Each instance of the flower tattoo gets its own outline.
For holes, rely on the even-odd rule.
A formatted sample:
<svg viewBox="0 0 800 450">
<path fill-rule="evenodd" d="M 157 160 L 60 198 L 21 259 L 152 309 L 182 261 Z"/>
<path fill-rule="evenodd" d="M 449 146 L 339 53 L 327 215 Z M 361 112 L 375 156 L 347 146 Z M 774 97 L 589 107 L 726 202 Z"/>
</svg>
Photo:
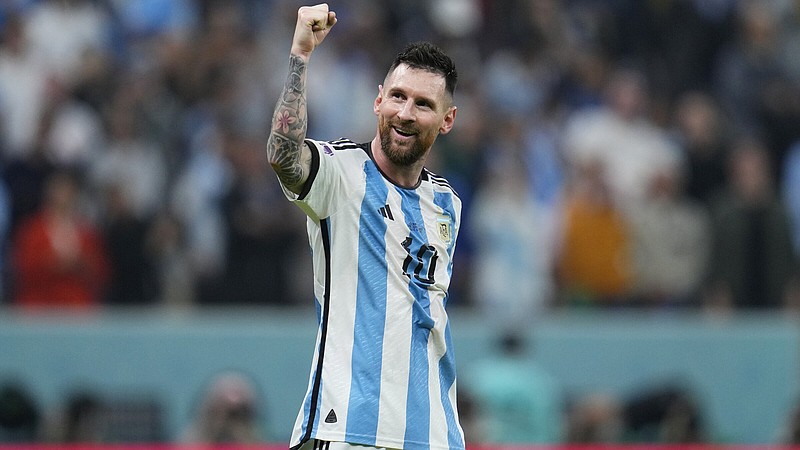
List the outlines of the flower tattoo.
<svg viewBox="0 0 800 450">
<path fill-rule="evenodd" d="M 283 133 L 288 133 L 290 126 L 296 122 L 296 118 L 290 115 L 289 112 L 284 110 L 277 115 L 276 120 L 276 128 L 280 130 Z"/>
</svg>

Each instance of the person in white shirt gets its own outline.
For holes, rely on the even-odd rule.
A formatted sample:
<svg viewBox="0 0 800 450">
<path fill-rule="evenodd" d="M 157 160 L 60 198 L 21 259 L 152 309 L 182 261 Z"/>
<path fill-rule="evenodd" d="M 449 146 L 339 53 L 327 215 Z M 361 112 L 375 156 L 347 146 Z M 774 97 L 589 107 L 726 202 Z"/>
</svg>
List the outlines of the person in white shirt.
<svg viewBox="0 0 800 450">
<path fill-rule="evenodd" d="M 338 20 L 326 4 L 299 8 L 291 51 L 289 76 L 276 107 L 266 153 L 287 197 L 307 213 L 307 230 L 313 254 L 314 286 L 319 327 L 307 393 L 296 422 L 290 444 L 292 448 L 337 450 L 358 446 L 401 449 L 464 449 L 464 439 L 457 412 L 455 363 L 446 308 L 455 245 L 461 221 L 461 201 L 445 179 L 425 169 L 425 162 L 438 135 L 448 133 L 453 127 L 457 109 L 452 100 L 458 74 L 451 59 L 432 43 L 411 43 L 394 60 L 372 106 L 378 122 L 374 140 L 361 144 L 345 139 L 329 142 L 307 139 L 306 80 L 309 58 Z M 342 114 L 348 114 L 352 105 L 342 105 Z"/>
</svg>

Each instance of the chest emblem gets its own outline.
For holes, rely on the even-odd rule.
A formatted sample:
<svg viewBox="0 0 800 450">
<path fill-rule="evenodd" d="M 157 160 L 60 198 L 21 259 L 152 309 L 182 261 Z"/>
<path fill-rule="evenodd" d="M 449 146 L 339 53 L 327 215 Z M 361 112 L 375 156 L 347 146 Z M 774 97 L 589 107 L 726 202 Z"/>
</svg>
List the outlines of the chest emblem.
<svg viewBox="0 0 800 450">
<path fill-rule="evenodd" d="M 442 241 L 448 245 L 452 242 L 452 222 L 451 218 L 447 215 L 438 215 L 437 218 L 437 228 L 439 236 Z"/>
</svg>

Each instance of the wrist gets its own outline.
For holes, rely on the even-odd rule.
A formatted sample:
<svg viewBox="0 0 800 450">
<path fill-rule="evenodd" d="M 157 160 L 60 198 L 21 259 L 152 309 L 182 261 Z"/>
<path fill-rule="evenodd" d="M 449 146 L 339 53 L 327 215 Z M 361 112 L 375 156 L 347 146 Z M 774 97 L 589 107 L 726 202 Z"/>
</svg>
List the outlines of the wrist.
<svg viewBox="0 0 800 450">
<path fill-rule="evenodd" d="M 300 59 L 304 62 L 306 63 L 309 61 L 311 53 L 310 51 L 305 51 L 298 47 L 294 46 L 293 46 L 290 52 L 290 57 L 296 57 Z"/>
</svg>

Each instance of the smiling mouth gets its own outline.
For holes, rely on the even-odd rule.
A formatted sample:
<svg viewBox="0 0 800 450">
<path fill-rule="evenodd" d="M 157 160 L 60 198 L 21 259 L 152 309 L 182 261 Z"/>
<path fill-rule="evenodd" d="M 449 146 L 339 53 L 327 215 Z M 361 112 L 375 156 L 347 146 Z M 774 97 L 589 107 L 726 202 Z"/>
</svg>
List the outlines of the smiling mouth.
<svg viewBox="0 0 800 450">
<path fill-rule="evenodd" d="M 416 134 L 415 132 L 401 129 L 396 127 L 393 127 L 396 133 L 404 137 L 410 137 Z"/>
</svg>

